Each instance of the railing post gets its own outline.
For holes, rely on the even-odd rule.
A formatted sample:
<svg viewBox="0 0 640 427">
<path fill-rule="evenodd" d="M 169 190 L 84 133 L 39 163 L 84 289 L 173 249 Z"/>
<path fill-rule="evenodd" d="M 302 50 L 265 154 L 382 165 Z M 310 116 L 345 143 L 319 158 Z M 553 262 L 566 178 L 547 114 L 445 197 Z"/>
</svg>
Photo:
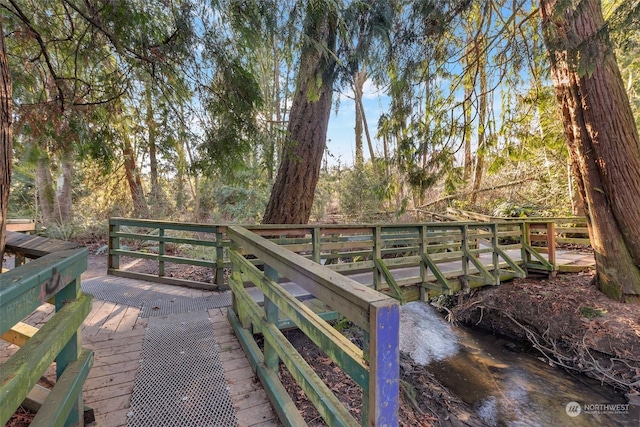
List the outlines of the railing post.
<svg viewBox="0 0 640 427">
<path fill-rule="evenodd" d="M 428 267 L 425 262 L 422 254 L 428 255 L 427 250 L 428 243 L 427 238 L 427 225 L 423 225 L 419 227 L 420 243 L 419 245 L 420 249 L 420 275 L 422 282 L 420 286 L 420 300 L 424 302 L 428 300 L 428 291 L 426 291 L 425 286 L 427 281 L 428 271 Z"/>
<path fill-rule="evenodd" d="M 82 347 L 80 328 L 70 339 L 69 342 L 65 345 L 56 358 L 56 378 L 60 378 L 70 363 L 76 361 L 80 355 Z M 81 293 L 80 281 L 80 277 L 78 277 L 55 295 L 55 308 L 56 312 L 60 311 L 66 303 L 77 300 Z M 67 427 L 81 425 L 79 421 L 84 419 L 84 411 L 82 393 L 79 394 L 64 425 Z M 54 273 L 50 280 L 62 280 L 58 274 Z"/>
<path fill-rule="evenodd" d="M 555 271 L 556 261 L 556 247 L 555 230 L 555 226 L 554 222 L 550 221 L 547 224 L 547 237 L 548 259 L 549 263 L 554 266 L 554 272 L 551 272 L 550 275 L 553 275 Z"/>
<path fill-rule="evenodd" d="M 495 281 L 495 285 L 500 285 L 500 275 L 499 258 L 497 250 L 498 246 L 498 230 L 497 223 L 490 223 L 489 225 L 492 235 L 491 239 L 492 249 L 492 260 L 494 268 L 493 274 Z"/>
<path fill-rule="evenodd" d="M 386 300 L 370 304 L 369 368 L 368 422 L 363 418 L 363 425 L 374 426 L 386 426 L 393 427 L 398 425 L 399 395 L 399 304 L 395 301 Z"/>
<path fill-rule="evenodd" d="M 223 231 L 222 227 L 217 226 L 216 229 L 215 239 L 216 247 L 216 261 L 215 278 L 215 282 L 218 287 L 218 290 L 226 290 L 229 288 L 224 282 L 224 258 L 223 235 Z"/>
<path fill-rule="evenodd" d="M 469 272 L 469 267 L 468 265 L 469 261 L 467 256 L 468 250 L 468 225 L 464 224 L 461 228 L 462 235 L 461 238 L 461 249 L 462 253 L 461 257 L 462 263 L 462 282 L 464 286 L 464 291 L 468 291 L 469 287 L 469 278 L 468 280 Z"/>
<path fill-rule="evenodd" d="M 279 357 L 274 347 L 270 344 L 268 340 L 265 340 L 264 345 L 264 363 L 266 367 L 276 372 L 278 371 Z M 277 305 L 273 302 L 265 295 L 264 298 L 264 306 L 265 316 L 268 323 L 272 323 L 278 326 L 279 312 Z M 264 269 L 265 275 L 273 281 L 278 282 L 280 273 L 271 267 L 265 264 Z"/>
<path fill-rule="evenodd" d="M 112 250 L 116 250 L 120 249 L 120 237 L 113 234 L 120 232 L 120 225 L 111 223 L 111 219 L 109 225 L 108 256 L 108 270 L 118 270 L 120 267 L 119 263 L 120 259 L 119 254 L 112 254 Z"/>
<path fill-rule="evenodd" d="M 237 298 L 236 292 L 232 292 L 232 298 L 231 305 L 233 310 L 236 314 L 243 329 L 247 329 L 251 328 L 251 319 L 247 311 L 247 307 Z M 231 275 L 230 280 L 232 280 L 240 287 L 244 286 L 243 280 L 244 281 L 243 273 L 239 265 L 232 262 L 231 267 Z M 238 248 L 234 246 L 232 249 L 235 250 Z"/>
<path fill-rule="evenodd" d="M 382 252 L 381 226 L 376 226 L 372 228 L 373 232 L 373 258 L 374 260 L 383 258 L 381 257 Z M 373 286 L 375 290 L 379 290 L 382 285 L 382 280 L 381 273 L 374 263 L 373 272 Z"/>
<path fill-rule="evenodd" d="M 319 264 L 321 263 L 321 231 L 320 227 L 313 227 L 311 232 L 312 244 L 312 257 L 313 261 Z"/>
<path fill-rule="evenodd" d="M 523 269 L 528 276 L 528 268 L 527 266 L 530 260 L 530 255 L 524 246 L 530 244 L 530 229 L 527 222 L 524 221 L 520 223 L 521 233 L 521 257 L 523 264 Z"/>
<path fill-rule="evenodd" d="M 158 232 L 159 240 L 159 271 L 158 273 L 159 277 L 163 277 L 165 274 L 165 262 L 160 259 L 160 257 L 164 256 L 165 254 L 165 242 L 163 238 L 165 234 L 165 232 L 164 228 L 160 227 L 159 226 Z"/>
</svg>

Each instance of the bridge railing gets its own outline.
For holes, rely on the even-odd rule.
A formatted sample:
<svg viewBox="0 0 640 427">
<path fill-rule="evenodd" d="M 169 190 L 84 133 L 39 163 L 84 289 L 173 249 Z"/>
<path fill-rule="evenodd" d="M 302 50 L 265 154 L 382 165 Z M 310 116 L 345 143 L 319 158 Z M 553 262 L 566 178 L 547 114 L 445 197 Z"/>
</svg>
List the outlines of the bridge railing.
<svg viewBox="0 0 640 427">
<path fill-rule="evenodd" d="M 555 249 L 553 223 L 545 222 L 502 221 L 498 223 L 459 222 L 413 224 L 379 225 L 249 225 L 244 227 L 289 250 L 347 276 L 370 272 L 374 273 L 371 284 L 375 289 L 389 293 L 401 301 L 426 298 L 428 293 L 452 293 L 464 286 L 473 287 L 499 283 L 499 278 L 522 276 L 529 269 L 551 272 L 555 270 Z M 228 225 L 181 223 L 114 218 L 110 220 L 109 274 L 153 281 L 211 289 L 224 289 L 228 287 L 226 271 L 230 268 Z M 187 278 L 172 277 L 166 274 L 165 264 L 180 263 L 210 268 L 212 281 L 208 283 Z M 156 275 L 128 270 L 120 257 L 134 259 L 152 259 L 158 263 Z M 420 273 L 401 277 L 393 277 L 395 271 L 419 266 Z M 182 254 L 184 246 L 192 253 L 195 246 L 206 250 L 197 257 Z M 262 263 L 243 248 L 239 248 L 240 253 L 247 256 L 254 265 Z M 499 259 L 494 263 L 489 254 L 494 253 Z M 484 265 L 475 261 L 484 255 Z M 452 263 L 459 267 L 450 268 Z"/>
<path fill-rule="evenodd" d="M 227 233 L 234 247 L 229 253 L 232 264 L 232 272 L 229 283 L 233 292 L 233 307 L 228 311 L 229 319 L 280 417 L 288 425 L 306 425 L 278 379 L 279 361 L 283 362 L 287 369 L 329 425 L 359 425 L 358 421 L 343 405 L 289 342 L 277 326 L 280 313 L 287 317 L 362 388 L 361 425 L 397 425 L 397 413 L 399 405 L 399 306 L 397 301 L 332 271 L 307 258 L 294 253 L 243 227 L 229 226 Z M 360 348 L 354 344 L 288 292 L 278 283 L 282 277 L 292 281 L 364 330 L 364 345 Z M 246 283 L 258 287 L 264 294 L 264 306 L 258 305 L 245 289 Z M 264 351 L 260 350 L 253 337 L 253 333 L 261 333 L 264 338 Z M 247 253 L 260 260 L 264 271 L 260 270 L 245 258 Z M 271 233 L 283 231 L 271 229 Z"/>
<path fill-rule="evenodd" d="M 35 416 L 30 426 L 78 425 L 83 418 L 82 385 L 93 363 L 93 352 L 82 348 L 79 328 L 91 309 L 91 297 L 80 293 L 80 274 L 87 269 L 87 250 L 68 243 L 7 231 L 6 251 L 35 260 L 0 274 L 0 333 L 3 339 L 21 346 L 9 359 L 0 365 L 0 423 L 4 425 L 38 382 L 48 367 L 55 361 L 57 381 Z M 47 301 L 54 303 L 56 312 L 35 334 L 22 332 L 21 321 Z"/>
<path fill-rule="evenodd" d="M 452 218 L 456 217 L 465 220 L 488 222 L 506 222 L 510 221 L 515 222 L 554 222 L 554 231 L 555 243 L 562 244 L 575 244 L 583 246 L 589 246 L 590 244 L 586 217 L 582 216 L 570 217 L 534 217 L 516 218 L 491 216 L 453 208 L 447 208 L 447 214 Z"/>
<path fill-rule="evenodd" d="M 224 234 L 226 227 L 221 225 L 120 218 L 109 218 L 108 273 L 115 276 L 141 279 L 149 281 L 211 290 L 225 288 L 224 269 L 231 264 L 225 254 L 229 241 Z M 168 270 L 172 264 L 184 264 L 209 269 L 209 281 L 175 277 Z M 142 259 L 150 259 L 158 264 L 154 272 L 136 272 L 131 265 Z M 129 260 L 129 266 L 124 264 Z"/>
</svg>

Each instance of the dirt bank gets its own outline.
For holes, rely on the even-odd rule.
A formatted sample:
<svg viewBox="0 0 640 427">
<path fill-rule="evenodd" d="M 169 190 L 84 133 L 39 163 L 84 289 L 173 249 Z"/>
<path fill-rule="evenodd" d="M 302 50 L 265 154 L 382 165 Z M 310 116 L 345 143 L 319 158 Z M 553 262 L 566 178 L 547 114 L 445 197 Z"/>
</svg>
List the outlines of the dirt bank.
<svg viewBox="0 0 640 427">
<path fill-rule="evenodd" d="M 574 371 L 578 371 L 624 391 L 632 402 L 639 402 L 640 380 L 640 306 L 611 301 L 594 286 L 592 271 L 574 274 L 560 274 L 552 279 L 517 279 L 497 287 L 487 287 L 477 290 L 462 298 L 456 306 L 451 309 L 456 320 L 518 341 L 530 343 L 548 363 Z"/>
</svg>

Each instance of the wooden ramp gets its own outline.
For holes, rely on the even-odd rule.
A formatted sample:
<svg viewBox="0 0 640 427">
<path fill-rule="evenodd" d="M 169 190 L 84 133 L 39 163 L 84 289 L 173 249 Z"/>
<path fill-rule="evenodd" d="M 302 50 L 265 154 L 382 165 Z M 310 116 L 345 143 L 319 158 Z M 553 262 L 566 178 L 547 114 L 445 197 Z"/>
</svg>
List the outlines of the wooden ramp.
<svg viewBox="0 0 640 427">
<path fill-rule="evenodd" d="M 136 375 L 140 367 L 140 359 L 149 318 L 140 318 L 140 308 L 94 299 L 93 307 L 82 328 L 84 346 L 95 351 L 95 363 L 84 386 L 84 398 L 87 405 L 93 408 L 96 420 L 95 426 L 106 427 L 127 426 L 131 400 Z M 220 358 L 239 426 L 280 426 L 260 382 L 254 380 L 254 374 L 228 322 L 225 307 L 206 309 L 207 316 L 210 320 L 218 346 Z M 36 327 L 42 325 L 53 314 L 54 306 L 46 303 L 33 313 L 23 322 Z M 209 292 L 164 285 L 153 284 L 154 289 L 173 294 L 177 297 L 202 297 Z M 0 360 L 6 359 L 17 350 L 16 346 L 0 341 Z M 149 287 L 148 283 L 127 279 L 116 279 L 130 286 Z M 45 377 L 51 382 L 55 381 L 55 368 L 50 368 Z"/>
</svg>

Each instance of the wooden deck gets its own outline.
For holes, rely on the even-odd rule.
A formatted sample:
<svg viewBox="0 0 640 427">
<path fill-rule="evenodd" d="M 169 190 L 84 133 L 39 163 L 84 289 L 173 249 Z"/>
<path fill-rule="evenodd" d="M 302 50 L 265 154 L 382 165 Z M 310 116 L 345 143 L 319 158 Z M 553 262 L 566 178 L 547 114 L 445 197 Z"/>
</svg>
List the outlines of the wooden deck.
<svg viewBox="0 0 640 427">
<path fill-rule="evenodd" d="M 85 403 L 94 409 L 96 421 L 95 426 L 106 427 L 126 426 L 132 392 L 147 325 L 147 319 L 139 318 L 140 309 L 105 301 L 94 299 L 92 311 L 87 317 L 82 329 L 83 345 L 93 350 L 95 355 L 95 361 L 84 386 L 84 395 Z M 226 308 L 208 309 L 228 385 L 240 427 L 258 426 L 263 427 L 281 425 L 274 414 L 266 395 L 259 381 L 255 380 L 255 376 L 226 317 Z M 45 304 L 32 313 L 24 322 L 38 327 L 45 323 L 47 318 L 52 314 L 54 307 L 49 304 Z M 153 284 L 154 288 L 160 288 L 177 296 L 198 296 L 202 291 L 165 285 Z M 0 341 L 0 361 L 4 360 L 17 350 L 16 346 Z M 47 381 L 55 381 L 55 370 L 51 366 L 46 374 Z M 140 286 L 149 286 L 148 283 L 141 282 Z"/>
</svg>

